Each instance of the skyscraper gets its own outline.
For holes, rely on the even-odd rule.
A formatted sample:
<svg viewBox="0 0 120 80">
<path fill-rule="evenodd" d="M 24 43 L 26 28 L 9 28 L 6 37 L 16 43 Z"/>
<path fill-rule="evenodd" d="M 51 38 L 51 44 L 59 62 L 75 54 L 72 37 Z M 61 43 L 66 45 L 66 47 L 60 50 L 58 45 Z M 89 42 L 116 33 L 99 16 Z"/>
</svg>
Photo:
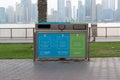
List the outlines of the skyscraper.
<svg viewBox="0 0 120 80">
<path fill-rule="evenodd" d="M 11 6 L 9 6 L 6 11 L 7 23 L 13 23 L 11 24 L 15 23 L 15 15 L 14 8 Z"/>
<path fill-rule="evenodd" d="M 110 7 L 114 12 L 115 10 L 115 1 L 117 0 L 110 0 Z"/>
<path fill-rule="evenodd" d="M 16 22 L 19 23 L 25 23 L 25 19 L 24 14 L 25 13 L 24 10 L 25 12 L 24 7 L 22 4 L 16 4 Z"/>
<path fill-rule="evenodd" d="M 118 4 L 117 15 L 117 20 L 120 21 L 120 0 L 118 0 Z"/>
<path fill-rule="evenodd" d="M 109 0 L 102 0 L 102 8 L 104 9 L 108 9 L 109 7 Z"/>
<path fill-rule="evenodd" d="M 38 11 L 37 4 L 32 4 L 31 13 L 31 17 L 32 21 L 31 19 L 32 22 L 37 22 L 38 20 Z"/>
<path fill-rule="evenodd" d="M 66 2 L 66 8 L 65 12 L 66 16 L 65 14 L 66 20 L 67 21 L 69 21 L 70 22 L 72 18 L 72 11 L 71 2 L 72 1 L 68 0 Z"/>
<path fill-rule="evenodd" d="M 31 0 L 21 0 L 21 3 L 24 7 L 24 16 L 26 23 L 32 22 L 31 21 L 31 3 L 32 5 Z"/>
<path fill-rule="evenodd" d="M 91 0 L 85 0 L 85 20 L 88 22 L 92 21 L 91 20 L 92 12 L 91 9 L 92 11 L 91 7 L 92 9 L 91 4 Z"/>
<path fill-rule="evenodd" d="M 115 15 L 115 0 L 102 0 L 102 5 L 103 9 L 102 7 L 103 11 L 102 9 L 103 15 L 103 21 L 113 21 L 115 16 L 114 13 Z M 110 13 L 109 16 L 108 18 L 108 13 Z M 118 1 L 119 1 L 120 0 L 118 0 Z"/>
<path fill-rule="evenodd" d="M 60 22 L 65 22 L 65 0 L 58 0 L 58 18 Z"/>
<path fill-rule="evenodd" d="M 91 12 L 92 10 L 91 14 L 92 22 L 96 22 L 96 0 L 91 0 Z"/>
<path fill-rule="evenodd" d="M 5 16 L 5 8 L 4 7 L 0 7 L 0 24 L 2 24 L 6 22 L 5 19 L 6 21 Z"/>
<path fill-rule="evenodd" d="M 102 3 L 103 9 L 108 9 L 109 8 L 113 10 L 114 12 L 115 8 L 115 1 L 117 0 L 102 0 Z"/>
<path fill-rule="evenodd" d="M 76 9 L 74 5 L 73 8 L 73 20 L 76 21 Z"/>
<path fill-rule="evenodd" d="M 85 13 L 84 7 L 81 0 L 79 0 L 78 3 L 77 16 L 77 22 L 83 22 L 85 17 L 85 16 L 84 12 Z"/>
<path fill-rule="evenodd" d="M 102 5 L 101 4 L 97 4 L 96 11 L 97 9 L 96 14 L 96 18 L 97 22 L 101 22 L 102 20 Z"/>
<path fill-rule="evenodd" d="M 51 11 L 51 15 L 48 15 L 47 21 L 50 22 L 50 21 L 53 22 L 58 22 L 59 21 L 58 16 L 58 11 L 57 11 L 52 8 Z"/>
</svg>

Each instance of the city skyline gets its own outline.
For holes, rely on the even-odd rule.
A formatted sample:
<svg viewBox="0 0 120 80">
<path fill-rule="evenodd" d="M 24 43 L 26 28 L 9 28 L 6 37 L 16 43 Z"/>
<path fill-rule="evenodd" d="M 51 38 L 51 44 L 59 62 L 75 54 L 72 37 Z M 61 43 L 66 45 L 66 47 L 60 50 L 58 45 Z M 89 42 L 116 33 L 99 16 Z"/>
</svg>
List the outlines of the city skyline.
<svg viewBox="0 0 120 80">
<path fill-rule="evenodd" d="M 48 10 L 52 10 L 51 11 L 50 15 L 48 12 L 48 21 L 53 21 L 58 22 L 56 21 L 60 22 L 58 21 L 69 22 L 92 22 L 90 23 L 99 22 L 113 22 L 118 21 L 119 23 L 120 19 L 120 2 L 119 0 L 101 0 L 101 3 L 99 4 L 97 4 L 97 0 L 83 0 L 85 1 L 84 5 L 82 0 L 75 0 L 78 1 L 76 5 L 72 6 L 68 6 L 68 4 L 71 5 L 73 5 L 72 1 L 74 0 L 57 0 L 57 7 L 50 9 Z M 68 19 L 68 15 L 72 15 L 72 17 L 69 17 Z M 115 1 L 118 1 L 118 4 L 117 2 Z M 63 15 L 66 14 L 65 16 Z M 115 4 L 117 3 L 117 5 Z M 49 9 L 49 6 L 48 7 Z M 56 8 L 58 9 L 55 9 Z"/>
<path fill-rule="evenodd" d="M 9 8 L 7 7 L 12 6 L 14 9 L 15 11 L 16 5 L 17 4 L 18 4 L 22 1 L 20 0 L 0 0 L 0 7 Z M 31 0 L 33 4 L 34 3 L 37 3 L 37 0 Z"/>
<path fill-rule="evenodd" d="M 93 22 L 107 22 L 120 21 L 120 1 L 118 1 L 117 6 L 118 7 L 117 9 L 115 8 L 117 0 L 102 0 L 101 3 L 102 4 L 96 4 L 97 2 L 97 0 L 84 0 L 85 1 L 83 4 L 83 0 L 75 0 L 77 2 L 73 2 L 78 4 L 74 5 L 73 3 L 72 0 L 54 0 L 52 1 L 56 1 L 56 7 L 54 8 L 48 7 L 52 4 L 48 2 L 51 0 L 48 0 L 47 19 L 47 21 L 58 22 Z M 20 0 L 20 3 L 16 3 L 15 6 L 15 10 L 13 6 L 10 6 L 6 8 L 2 7 L 0 7 L 0 23 L 32 23 L 37 22 L 38 16 L 37 11 L 38 13 L 37 4 L 38 3 L 32 3 L 32 1 L 30 0 Z"/>
<path fill-rule="evenodd" d="M 0 23 L 4 23 L 2 24 L 8 23 L 12 23 L 10 24 L 17 23 L 33 23 L 37 22 L 38 15 L 37 14 L 37 3 L 32 3 L 32 0 L 20 0 L 20 3 L 16 3 L 15 5 L 15 9 L 13 6 L 8 6 L 7 8 L 5 7 L 0 7 Z"/>
<path fill-rule="evenodd" d="M 8 8 L 9 6 L 13 6 L 13 7 L 15 11 L 16 3 L 20 3 L 20 0 L 0 0 L 0 7 L 3 7 Z M 48 2 L 48 14 L 50 14 L 50 11 L 52 8 L 57 9 L 57 0 L 47 0 Z M 77 4 L 78 0 L 71 0 L 72 6 L 76 6 L 77 8 L 77 6 L 78 2 Z M 31 0 L 33 4 L 34 3 L 37 3 L 37 0 Z M 96 3 L 101 3 L 101 0 L 95 0 L 98 2 Z M 81 0 L 83 3 L 84 5 L 85 0 Z M 67 0 L 63 0 L 65 1 Z M 53 6 L 53 4 L 54 4 L 54 5 Z"/>
</svg>

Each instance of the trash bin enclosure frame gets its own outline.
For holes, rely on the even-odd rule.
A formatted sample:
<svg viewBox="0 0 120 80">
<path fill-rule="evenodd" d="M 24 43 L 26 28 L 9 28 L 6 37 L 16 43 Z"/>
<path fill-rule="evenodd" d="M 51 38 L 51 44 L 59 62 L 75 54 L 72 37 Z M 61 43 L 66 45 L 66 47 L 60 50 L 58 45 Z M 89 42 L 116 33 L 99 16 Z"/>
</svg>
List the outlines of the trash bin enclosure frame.
<svg viewBox="0 0 120 80">
<path fill-rule="evenodd" d="M 88 28 L 88 24 L 48 24 L 52 27 L 48 28 L 46 28 L 42 27 L 44 28 L 40 28 L 37 26 L 42 24 L 36 24 L 36 27 L 34 31 L 34 61 L 38 60 L 42 58 L 59 58 L 74 59 L 82 59 L 89 60 L 89 43 Z M 61 57 L 63 56 L 55 57 L 39 57 L 39 49 L 40 51 L 39 47 L 43 45 L 40 45 L 39 42 L 40 38 L 38 38 L 40 34 L 41 35 L 45 35 L 43 34 L 48 35 L 49 35 L 49 34 L 54 36 L 55 35 L 61 35 L 61 36 L 66 34 L 70 36 L 69 39 L 70 37 L 70 42 L 68 42 L 69 44 L 70 51 L 67 52 L 69 52 L 69 56 L 65 57 L 66 56 Z M 74 35 L 79 36 L 81 36 L 83 33 L 85 37 L 84 41 L 85 39 L 84 43 L 85 42 L 84 44 L 85 50 L 84 56 L 73 56 L 75 55 L 70 53 L 72 52 L 71 46 L 72 42 L 74 44 L 71 40 L 71 36 L 73 37 Z M 61 30 L 60 28 L 59 26 L 61 26 Z M 78 28 L 80 27 L 81 25 L 81 28 Z M 74 54 L 74 49 L 73 52 Z M 77 27 L 78 25 L 79 27 Z"/>
</svg>

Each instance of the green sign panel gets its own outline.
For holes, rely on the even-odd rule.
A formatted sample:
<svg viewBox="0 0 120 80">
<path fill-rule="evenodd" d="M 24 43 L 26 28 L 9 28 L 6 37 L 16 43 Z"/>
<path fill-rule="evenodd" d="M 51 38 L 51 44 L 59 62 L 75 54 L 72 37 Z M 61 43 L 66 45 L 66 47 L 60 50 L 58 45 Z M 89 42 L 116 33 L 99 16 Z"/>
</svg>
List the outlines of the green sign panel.
<svg viewBox="0 0 120 80">
<path fill-rule="evenodd" d="M 70 34 L 70 57 L 85 57 L 86 51 L 86 37 L 85 33 L 80 33 L 78 34 Z"/>
</svg>

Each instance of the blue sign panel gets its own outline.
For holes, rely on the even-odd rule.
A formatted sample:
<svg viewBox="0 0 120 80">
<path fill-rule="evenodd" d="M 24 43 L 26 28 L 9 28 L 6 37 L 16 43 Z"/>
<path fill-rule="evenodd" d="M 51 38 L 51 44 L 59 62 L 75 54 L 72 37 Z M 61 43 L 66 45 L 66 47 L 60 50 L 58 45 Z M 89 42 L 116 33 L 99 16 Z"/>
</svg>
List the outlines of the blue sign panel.
<svg viewBox="0 0 120 80">
<path fill-rule="evenodd" d="M 41 58 L 66 58 L 70 57 L 70 34 L 68 33 L 61 34 L 57 33 L 39 33 L 38 36 L 38 57 Z"/>
</svg>

